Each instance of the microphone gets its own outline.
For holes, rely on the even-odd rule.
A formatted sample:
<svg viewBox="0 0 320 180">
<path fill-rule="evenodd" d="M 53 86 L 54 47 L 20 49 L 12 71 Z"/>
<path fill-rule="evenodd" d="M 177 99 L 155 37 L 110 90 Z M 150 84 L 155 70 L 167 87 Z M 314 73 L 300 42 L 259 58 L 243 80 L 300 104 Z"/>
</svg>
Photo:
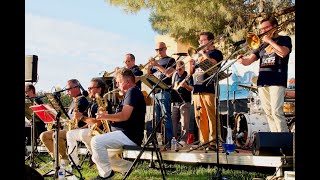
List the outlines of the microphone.
<svg viewBox="0 0 320 180">
<path fill-rule="evenodd" d="M 238 46 L 245 43 L 247 41 L 245 40 L 241 40 L 233 44 L 233 46 Z"/>
<path fill-rule="evenodd" d="M 185 56 L 189 55 L 186 53 L 173 53 L 172 55 Z"/>
<path fill-rule="evenodd" d="M 88 91 L 85 90 L 80 83 L 77 85 L 82 91 L 82 93 L 86 98 L 88 95 Z"/>
</svg>

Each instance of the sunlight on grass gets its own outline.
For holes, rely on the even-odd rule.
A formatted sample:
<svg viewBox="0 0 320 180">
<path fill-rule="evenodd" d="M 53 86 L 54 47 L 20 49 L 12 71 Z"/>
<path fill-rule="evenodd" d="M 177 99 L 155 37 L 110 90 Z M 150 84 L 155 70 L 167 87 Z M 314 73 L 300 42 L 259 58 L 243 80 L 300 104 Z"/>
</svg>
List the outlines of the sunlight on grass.
<svg viewBox="0 0 320 180">
<path fill-rule="evenodd" d="M 172 180 L 206 180 L 211 179 L 217 175 L 218 169 L 214 164 L 204 165 L 186 163 L 188 164 L 169 162 L 165 162 L 165 168 L 166 172 L 165 179 Z M 149 161 L 143 161 L 141 160 L 133 169 L 132 173 L 126 178 L 129 180 L 159 180 L 163 179 L 160 169 L 157 162 L 155 162 L 157 168 L 149 168 Z M 235 170 L 222 168 L 221 174 L 229 179 L 236 180 L 251 180 L 254 178 L 265 178 L 272 174 L 256 172 L 251 170 Z M 47 154 L 40 154 L 39 158 L 35 158 L 36 169 L 39 173 L 43 175 L 50 171 L 54 172 L 55 165 Z M 95 165 L 91 167 L 88 167 L 88 162 L 89 161 L 85 160 L 80 171 L 83 178 L 87 180 L 98 175 L 98 172 Z M 113 179 L 118 180 L 123 179 L 124 175 L 120 173 L 116 172 L 116 173 Z M 76 169 L 71 172 L 78 177 L 80 177 L 79 171 L 78 173 Z M 52 179 L 52 176 L 45 177 L 46 180 Z M 29 164 L 29 159 L 24 163 Z"/>
</svg>

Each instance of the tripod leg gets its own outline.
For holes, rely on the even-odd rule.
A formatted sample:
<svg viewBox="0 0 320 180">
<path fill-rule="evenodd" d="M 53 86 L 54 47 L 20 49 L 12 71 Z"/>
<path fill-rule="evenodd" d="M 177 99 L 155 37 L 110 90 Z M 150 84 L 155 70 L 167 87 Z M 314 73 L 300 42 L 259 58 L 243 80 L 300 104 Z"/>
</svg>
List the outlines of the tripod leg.
<svg viewBox="0 0 320 180">
<path fill-rule="evenodd" d="M 165 179 L 165 177 L 166 173 L 164 164 L 162 156 L 158 148 L 157 146 L 156 148 L 156 144 L 155 140 L 153 140 L 153 144 L 156 150 L 156 153 L 159 165 L 163 179 Z"/>
</svg>

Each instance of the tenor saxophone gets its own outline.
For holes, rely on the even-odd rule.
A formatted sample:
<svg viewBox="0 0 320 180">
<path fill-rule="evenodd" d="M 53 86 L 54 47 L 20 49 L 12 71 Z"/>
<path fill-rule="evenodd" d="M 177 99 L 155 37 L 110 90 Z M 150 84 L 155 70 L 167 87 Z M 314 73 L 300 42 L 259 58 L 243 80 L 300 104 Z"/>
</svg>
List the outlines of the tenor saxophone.
<svg viewBox="0 0 320 180">
<path fill-rule="evenodd" d="M 110 132 L 110 128 L 108 123 L 107 120 L 101 120 L 103 126 L 103 130 L 102 130 L 98 127 L 97 123 L 93 124 L 90 128 L 90 135 L 93 136 L 98 134 L 102 134 L 105 133 Z M 96 92 L 95 97 L 96 101 L 98 105 L 98 111 L 105 111 L 108 106 L 107 98 L 107 94 L 104 95 L 102 100 L 101 96 L 97 93 Z"/>
</svg>

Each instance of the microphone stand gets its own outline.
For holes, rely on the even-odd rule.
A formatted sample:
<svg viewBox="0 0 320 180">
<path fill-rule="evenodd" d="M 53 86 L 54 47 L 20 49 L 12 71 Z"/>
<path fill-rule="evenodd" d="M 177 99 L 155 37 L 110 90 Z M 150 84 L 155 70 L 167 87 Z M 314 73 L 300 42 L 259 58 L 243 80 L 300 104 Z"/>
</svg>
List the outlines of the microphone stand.
<svg viewBox="0 0 320 180">
<path fill-rule="evenodd" d="M 218 109 L 219 105 L 219 72 L 221 69 L 235 52 L 236 52 L 240 45 L 237 44 L 235 48 L 233 53 L 231 53 L 231 54 L 220 67 L 218 67 L 217 71 L 209 80 L 206 85 L 207 86 L 212 82 L 215 77 L 215 91 L 216 95 L 215 97 L 216 105 L 215 109 L 216 113 L 216 150 L 217 166 L 218 170 L 216 176 L 214 176 L 213 175 L 212 180 L 224 180 L 228 178 L 222 176 L 222 167 L 220 166 L 219 159 L 219 141 L 218 132 L 218 128 L 219 122 L 218 124 L 219 117 L 219 113 Z"/>
</svg>

